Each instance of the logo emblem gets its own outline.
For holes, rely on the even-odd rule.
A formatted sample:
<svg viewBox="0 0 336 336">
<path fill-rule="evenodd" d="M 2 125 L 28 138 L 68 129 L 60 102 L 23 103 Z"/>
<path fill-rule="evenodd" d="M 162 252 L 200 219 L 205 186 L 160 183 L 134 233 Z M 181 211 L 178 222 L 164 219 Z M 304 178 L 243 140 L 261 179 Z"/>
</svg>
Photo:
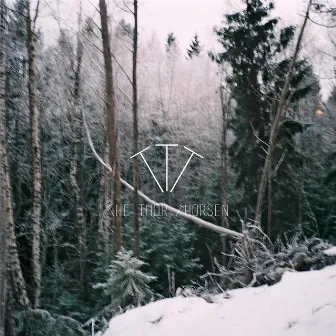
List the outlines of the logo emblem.
<svg viewBox="0 0 336 336">
<path fill-rule="evenodd" d="M 166 184 L 165 191 L 168 192 L 169 190 L 169 147 L 176 147 L 179 145 L 177 144 L 157 144 L 154 146 L 161 147 L 165 147 L 166 171 Z M 191 152 L 191 154 L 185 165 L 182 170 L 177 179 L 170 190 L 171 194 L 188 166 L 192 158 L 195 156 L 199 157 L 203 159 L 203 156 L 200 155 L 194 151 L 185 146 L 183 147 L 190 152 Z M 151 174 L 159 188 L 160 188 L 161 192 L 165 192 L 161 186 L 152 170 L 149 165 L 143 154 L 146 151 L 150 148 L 150 146 L 146 148 L 137 153 L 130 157 L 131 159 L 135 157 L 136 156 L 140 155 L 142 159 L 146 165 Z"/>
</svg>

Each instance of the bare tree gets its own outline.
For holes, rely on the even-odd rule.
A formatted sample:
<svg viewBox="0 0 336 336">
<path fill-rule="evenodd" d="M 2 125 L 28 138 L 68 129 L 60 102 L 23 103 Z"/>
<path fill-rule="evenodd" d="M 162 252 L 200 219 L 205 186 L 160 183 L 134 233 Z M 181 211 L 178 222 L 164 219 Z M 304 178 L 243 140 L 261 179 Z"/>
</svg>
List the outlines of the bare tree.
<svg viewBox="0 0 336 336">
<path fill-rule="evenodd" d="M 79 30 L 77 36 L 77 40 L 76 63 L 74 69 L 74 76 L 75 78 L 73 92 L 73 105 L 70 110 L 70 124 L 72 143 L 70 171 L 70 176 L 72 188 L 74 196 L 78 241 L 80 264 L 80 279 L 82 284 L 84 283 L 85 269 L 85 256 L 86 252 L 85 243 L 85 220 L 80 187 L 78 181 L 78 169 L 79 153 L 78 153 L 80 142 L 80 131 L 79 127 L 81 116 L 80 110 L 81 108 L 80 96 L 81 82 L 81 73 L 83 53 L 83 45 L 80 37 L 82 9 L 80 8 L 78 23 Z"/>
<path fill-rule="evenodd" d="M 268 148 L 268 151 L 266 155 L 264 166 L 260 183 L 259 187 L 257 203 L 255 214 L 255 220 L 260 227 L 261 223 L 262 207 L 265 196 L 267 185 L 270 175 L 274 149 L 276 144 L 277 137 L 282 120 L 285 114 L 285 107 L 291 81 L 293 77 L 295 66 L 296 61 L 300 50 L 302 40 L 309 15 L 310 9 L 312 4 L 312 0 L 310 0 L 307 8 L 303 24 L 301 28 L 289 69 L 284 86 L 282 90 L 280 98 L 278 103 L 277 110 L 275 117 L 272 124 Z"/>
<path fill-rule="evenodd" d="M 227 139 L 228 119 L 229 99 L 228 102 L 225 101 L 224 88 L 221 82 L 220 87 L 220 97 L 222 113 L 222 128 L 221 151 L 221 203 L 222 207 L 221 220 L 221 224 L 223 228 L 228 228 L 229 226 L 227 215 L 226 211 L 228 203 L 227 198 L 227 171 L 228 167 L 227 152 Z M 221 238 L 222 252 L 223 256 L 222 259 L 223 265 L 226 265 L 227 238 L 224 234 Z"/>
<path fill-rule="evenodd" d="M 105 93 L 106 95 L 105 100 L 107 115 L 107 139 L 109 150 L 109 162 L 113 172 L 113 181 L 114 191 L 113 195 L 114 221 L 114 253 L 117 253 L 121 247 L 121 194 L 120 171 L 120 161 L 117 140 L 117 122 L 115 96 L 113 74 L 112 58 L 108 20 L 107 8 L 105 0 L 99 0 L 99 4 L 101 23 L 101 29 L 103 48 L 105 71 Z"/>
<path fill-rule="evenodd" d="M 134 19 L 133 46 L 133 80 L 132 84 L 133 94 L 133 153 L 138 153 L 139 146 L 138 145 L 139 140 L 138 123 L 138 106 L 137 83 L 137 65 L 138 43 L 138 1 L 134 0 L 134 13 L 133 11 Z M 139 171 L 139 166 L 138 155 L 135 155 L 133 159 L 133 174 L 134 196 L 134 226 L 135 244 L 134 248 L 136 257 L 140 258 L 140 231 L 139 208 L 139 200 L 138 195 L 140 178 Z"/>
</svg>

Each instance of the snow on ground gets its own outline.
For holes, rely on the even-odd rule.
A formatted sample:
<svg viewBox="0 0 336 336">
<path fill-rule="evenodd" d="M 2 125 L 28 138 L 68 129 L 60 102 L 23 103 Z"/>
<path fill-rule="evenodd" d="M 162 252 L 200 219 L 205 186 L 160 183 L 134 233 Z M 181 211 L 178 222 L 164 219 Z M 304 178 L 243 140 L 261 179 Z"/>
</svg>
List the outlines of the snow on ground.
<svg viewBox="0 0 336 336">
<path fill-rule="evenodd" d="M 236 336 L 324 336 L 336 336 L 336 265 L 322 270 L 298 273 L 290 272 L 285 273 L 281 282 L 271 287 L 248 288 L 229 291 L 230 299 L 226 299 L 222 296 L 216 297 L 216 303 L 207 303 L 203 298 L 184 298 L 180 297 L 158 301 L 143 307 L 129 311 L 112 319 L 108 329 L 102 336 L 221 336 L 225 335 Z"/>
<path fill-rule="evenodd" d="M 323 253 L 326 255 L 331 256 L 336 256 L 336 246 L 334 247 L 333 247 L 324 251 Z"/>
</svg>

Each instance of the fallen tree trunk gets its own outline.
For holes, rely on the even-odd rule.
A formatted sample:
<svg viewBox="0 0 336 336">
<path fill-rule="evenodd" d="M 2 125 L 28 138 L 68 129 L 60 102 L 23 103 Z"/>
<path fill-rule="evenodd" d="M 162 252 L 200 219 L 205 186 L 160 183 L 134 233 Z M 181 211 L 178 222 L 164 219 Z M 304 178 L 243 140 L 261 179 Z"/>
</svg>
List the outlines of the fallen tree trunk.
<svg viewBox="0 0 336 336">
<path fill-rule="evenodd" d="M 146 203 L 165 209 L 169 212 L 177 215 L 200 226 L 208 229 L 218 233 L 222 235 L 229 236 L 236 239 L 244 238 L 244 235 L 245 234 L 219 226 L 201 219 L 197 217 L 183 212 L 165 203 L 159 203 L 153 200 L 147 196 L 139 190 L 138 194 Z M 99 155 L 96 151 L 93 144 L 90 133 L 85 117 L 83 112 L 83 120 L 89 144 L 90 147 L 94 155 L 103 166 L 111 172 L 112 172 L 112 168 L 106 163 L 104 161 Z M 134 187 L 124 180 L 120 178 L 120 182 L 128 189 L 133 192 L 134 191 Z"/>
</svg>

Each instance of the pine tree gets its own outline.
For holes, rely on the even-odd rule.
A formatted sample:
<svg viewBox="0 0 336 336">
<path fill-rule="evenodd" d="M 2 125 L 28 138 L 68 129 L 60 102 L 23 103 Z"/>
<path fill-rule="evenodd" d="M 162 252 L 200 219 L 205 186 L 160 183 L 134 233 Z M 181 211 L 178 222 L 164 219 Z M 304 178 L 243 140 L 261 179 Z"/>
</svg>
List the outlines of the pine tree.
<svg viewBox="0 0 336 336">
<path fill-rule="evenodd" d="M 166 47 L 166 51 L 169 52 L 171 50 L 176 48 L 177 46 L 177 39 L 174 34 L 175 33 L 172 32 L 168 33 L 168 34 L 165 47 Z"/>
<path fill-rule="evenodd" d="M 277 98 L 280 93 L 284 83 L 284 79 L 290 64 L 289 58 L 278 61 L 278 56 L 288 47 L 294 36 L 295 28 L 290 26 L 283 29 L 277 34 L 278 19 L 269 17 L 274 7 L 273 1 L 266 5 L 261 0 L 252 0 L 247 2 L 246 9 L 242 12 L 225 15 L 225 23 L 223 27 L 214 29 L 219 41 L 223 48 L 223 52 L 216 54 L 210 53 L 211 58 L 220 64 L 228 65 L 230 69 L 226 78 L 235 106 L 233 116 L 230 123 L 236 139 L 231 146 L 229 151 L 232 166 L 238 172 L 236 186 L 242 189 L 242 195 L 241 202 L 237 205 L 250 209 L 250 216 L 254 210 L 257 198 L 257 194 L 269 138 L 270 130 L 270 123 L 273 119 Z M 295 74 L 291 82 L 291 91 L 288 95 L 290 108 L 295 110 L 297 101 L 306 95 L 309 91 L 309 85 L 301 87 L 302 81 L 310 71 L 310 65 L 305 61 L 299 61 L 295 65 L 296 69 Z M 276 159 L 280 160 L 281 156 Z"/>
<path fill-rule="evenodd" d="M 103 283 L 96 284 L 93 288 L 102 288 L 105 295 L 110 298 L 110 307 L 111 311 L 119 309 L 117 308 L 125 309 L 129 307 L 139 306 L 147 302 L 155 296 L 148 284 L 155 280 L 155 277 L 145 273 L 140 269 L 146 264 L 134 256 L 133 257 L 133 252 L 122 249 L 116 254 L 116 260 L 113 260 L 107 271 L 107 280 Z"/>
<path fill-rule="evenodd" d="M 198 36 L 199 35 L 195 34 L 193 39 L 190 45 L 189 49 L 187 49 L 188 56 L 191 60 L 195 55 L 196 57 L 200 56 L 202 49 L 199 41 Z"/>
<path fill-rule="evenodd" d="M 331 93 L 327 103 L 327 110 L 328 114 L 329 128 L 331 125 L 331 132 L 334 136 L 333 135 L 332 139 L 335 139 L 336 131 L 336 88 L 334 87 Z M 335 162 L 333 162 L 332 158 L 336 158 L 336 141 L 334 140 L 332 144 L 334 149 L 335 150 L 330 153 L 331 168 L 329 172 L 328 173 L 326 180 L 327 183 L 335 183 L 336 181 L 336 167 Z"/>
</svg>

